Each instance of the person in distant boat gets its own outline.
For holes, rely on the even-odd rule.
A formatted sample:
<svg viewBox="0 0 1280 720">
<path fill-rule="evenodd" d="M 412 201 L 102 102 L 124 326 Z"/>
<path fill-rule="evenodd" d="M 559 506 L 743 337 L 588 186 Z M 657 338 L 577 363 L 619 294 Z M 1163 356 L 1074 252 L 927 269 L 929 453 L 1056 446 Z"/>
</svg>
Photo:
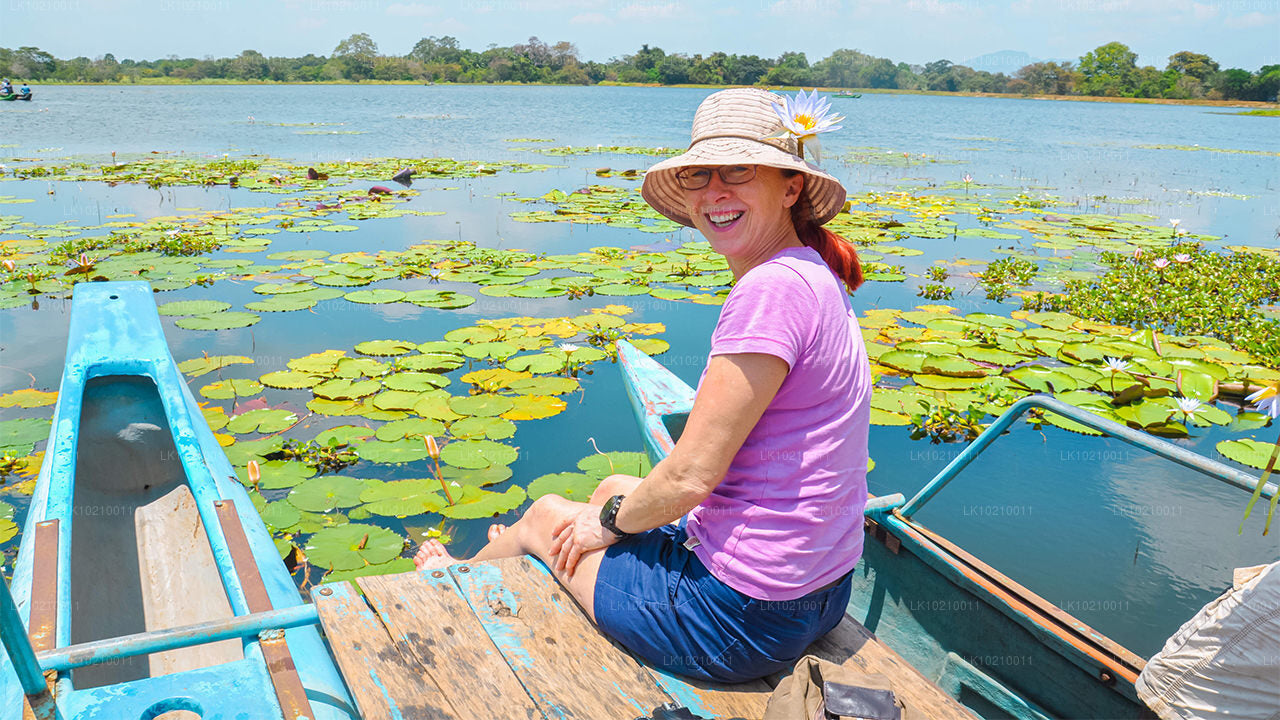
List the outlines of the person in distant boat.
<svg viewBox="0 0 1280 720">
<path fill-rule="evenodd" d="M 641 191 L 646 201 L 665 217 L 698 230 L 726 260 L 737 282 L 727 298 L 712 336 L 710 355 L 684 430 L 671 453 L 643 479 L 624 475 L 606 477 L 585 504 L 545 494 L 511 528 L 494 525 L 476 560 L 531 554 L 543 560 L 605 633 L 651 664 L 691 677 L 726 682 L 749 681 L 792 666 L 812 642 L 842 621 L 851 592 L 851 571 L 862 553 L 871 381 L 867 353 L 848 294 L 862 283 L 861 265 L 852 246 L 821 226 L 842 210 L 847 192 L 837 179 L 803 158 L 803 137 L 789 132 L 782 119 L 800 112 L 785 99 L 761 89 L 731 89 L 709 95 L 694 115 L 690 150 L 649 168 Z M 455 561 L 440 542 L 429 539 L 414 558 L 418 567 L 442 567 Z M 827 106 L 811 96 L 809 110 L 820 119 Z"/>
<path fill-rule="evenodd" d="M 12 84 L 8 78 L 4 78 L 2 82 L 0 82 L 0 94 L 13 94 L 12 88 Z"/>
<path fill-rule="evenodd" d="M 27 95 L 31 93 L 30 87 L 24 82 L 20 89 L 19 94 L 22 95 Z"/>
</svg>

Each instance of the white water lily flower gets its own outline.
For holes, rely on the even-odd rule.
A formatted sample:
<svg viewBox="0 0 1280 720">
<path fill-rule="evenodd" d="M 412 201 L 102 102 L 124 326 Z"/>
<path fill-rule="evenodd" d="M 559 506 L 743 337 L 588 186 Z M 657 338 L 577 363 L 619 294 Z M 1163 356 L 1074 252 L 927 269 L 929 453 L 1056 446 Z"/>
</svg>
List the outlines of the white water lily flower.
<svg viewBox="0 0 1280 720">
<path fill-rule="evenodd" d="M 1179 253 L 1174 256 L 1174 261 L 1181 263 L 1188 263 L 1192 261 L 1192 259 L 1190 255 L 1186 253 Z"/>
<path fill-rule="evenodd" d="M 571 343 L 566 342 L 564 343 L 559 343 L 557 346 L 558 349 L 567 354 L 571 353 L 580 349 L 581 349 L 581 346 Z"/>
<path fill-rule="evenodd" d="M 1169 221 L 1172 227 L 1175 228 L 1180 224 L 1181 220 L 1179 219 L 1170 219 Z"/>
<path fill-rule="evenodd" d="M 1154 261 L 1153 265 L 1156 269 L 1161 270 L 1167 267 L 1170 263 L 1169 259 L 1163 258 L 1159 258 Z"/>
<path fill-rule="evenodd" d="M 1130 363 L 1127 361 L 1119 358 L 1105 357 L 1104 362 L 1108 370 L 1112 372 L 1122 372 L 1126 370 L 1130 367 Z"/>
<path fill-rule="evenodd" d="M 1280 417 L 1280 385 L 1273 385 L 1248 395 L 1245 399 L 1246 402 L 1256 404 L 1255 411 L 1267 414 L 1273 419 Z"/>
<path fill-rule="evenodd" d="M 1176 404 L 1181 412 L 1189 416 L 1200 410 L 1202 406 L 1202 402 L 1198 399 L 1183 397 L 1180 396 L 1175 399 Z"/>
<path fill-rule="evenodd" d="M 839 124 L 845 117 L 840 115 L 830 115 L 830 99 L 817 96 L 816 89 L 807 95 L 802 89 L 793 97 L 784 96 L 782 105 L 774 104 L 774 110 L 781 121 L 783 129 L 779 132 L 766 138 L 784 138 L 788 136 L 794 137 L 800 145 L 802 158 L 804 144 L 809 141 L 815 160 L 819 159 L 820 150 L 817 146 L 817 134 L 841 129 Z"/>
</svg>

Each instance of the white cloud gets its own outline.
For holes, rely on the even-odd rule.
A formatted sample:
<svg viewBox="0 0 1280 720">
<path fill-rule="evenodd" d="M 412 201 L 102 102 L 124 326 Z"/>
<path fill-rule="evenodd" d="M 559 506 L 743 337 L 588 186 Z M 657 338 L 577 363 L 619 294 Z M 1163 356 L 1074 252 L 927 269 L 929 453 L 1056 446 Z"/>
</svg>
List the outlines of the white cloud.
<svg viewBox="0 0 1280 720">
<path fill-rule="evenodd" d="M 1212 5 L 1200 3 L 1193 3 L 1191 7 L 1192 18 L 1197 21 L 1203 21 L 1211 19 L 1215 17 L 1219 14 L 1219 8 Z"/>
<path fill-rule="evenodd" d="M 684 12 L 684 8 L 680 2 L 659 3 L 643 2 L 635 2 L 621 8 L 618 12 L 618 18 L 623 19 L 647 20 L 670 19 Z"/>
<path fill-rule="evenodd" d="M 436 15 L 439 11 L 439 8 L 433 6 L 416 3 L 395 3 L 388 6 L 386 12 L 388 15 L 404 17 L 428 17 Z"/>
<path fill-rule="evenodd" d="M 981 13 L 980 8 L 972 8 L 958 2 L 945 2 L 941 0 L 909 0 L 905 5 L 907 10 L 913 11 L 936 17 L 943 17 L 966 14 L 977 15 Z"/>
<path fill-rule="evenodd" d="M 314 16 L 303 16 L 296 21 L 296 25 L 303 30 L 315 30 L 324 27 L 328 22 L 327 18 Z"/>
<path fill-rule="evenodd" d="M 1226 27 L 1234 29 L 1244 29 L 1263 26 L 1275 23 L 1280 16 L 1276 15 L 1269 15 L 1258 11 L 1254 11 L 1243 15 L 1226 18 L 1223 23 Z"/>
<path fill-rule="evenodd" d="M 441 21 L 432 21 L 422 24 L 423 29 L 435 35 L 460 35 L 470 27 L 454 18 L 447 18 Z"/>
<path fill-rule="evenodd" d="M 611 20 L 602 14 L 593 12 L 591 13 L 584 13 L 573 16 L 569 21 L 569 24 L 576 25 L 602 25 L 613 24 Z"/>
<path fill-rule="evenodd" d="M 822 16 L 830 17 L 836 15 L 841 8 L 841 0 L 777 0 L 768 7 L 767 11 L 768 15 L 799 18 Z"/>
</svg>

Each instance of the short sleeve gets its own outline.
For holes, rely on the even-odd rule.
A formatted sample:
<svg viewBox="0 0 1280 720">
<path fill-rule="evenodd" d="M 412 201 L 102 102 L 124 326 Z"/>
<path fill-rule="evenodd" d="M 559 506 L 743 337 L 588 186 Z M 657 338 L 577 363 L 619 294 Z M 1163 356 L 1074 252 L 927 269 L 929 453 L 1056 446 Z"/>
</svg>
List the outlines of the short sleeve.
<svg viewBox="0 0 1280 720">
<path fill-rule="evenodd" d="M 781 263 L 769 262 L 750 270 L 735 286 L 723 307 L 712 338 L 710 354 L 761 353 L 777 356 L 794 368 L 797 358 L 812 341 L 816 329 L 818 306 L 816 294 L 799 272 Z"/>
</svg>

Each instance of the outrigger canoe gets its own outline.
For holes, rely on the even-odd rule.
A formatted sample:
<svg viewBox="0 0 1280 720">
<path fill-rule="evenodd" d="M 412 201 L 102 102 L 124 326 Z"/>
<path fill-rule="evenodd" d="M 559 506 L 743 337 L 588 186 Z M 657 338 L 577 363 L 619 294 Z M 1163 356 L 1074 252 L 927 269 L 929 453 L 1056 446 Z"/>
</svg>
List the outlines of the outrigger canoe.
<svg viewBox="0 0 1280 720">
<path fill-rule="evenodd" d="M 24 93 L 22 94 L 6 94 L 0 95 L 0 101 L 13 101 L 17 100 L 30 101 L 32 98 L 32 93 Z"/>
<path fill-rule="evenodd" d="M 1258 478 L 1048 396 L 1038 395 L 1019 400 L 908 502 L 899 494 L 871 498 L 866 506 L 864 554 L 856 567 L 848 614 L 979 717 L 1042 720 L 1049 718 L 1137 718 L 1145 711 L 1133 687 L 1145 660 L 913 519 L 912 515 L 1027 410 L 1041 407 L 1252 493 Z M 650 458 L 655 465 L 671 452 L 693 405 L 694 389 L 625 340 L 616 344 L 627 391 Z M 1016 664 L 983 665 L 981 659 L 1013 656 L 1026 660 Z M 1262 495 L 1272 497 L 1277 488 L 1268 482 Z"/>
<path fill-rule="evenodd" d="M 357 717 L 342 678 L 315 626 L 315 606 L 306 605 L 169 352 L 149 285 L 142 282 L 101 282 L 75 285 L 66 358 L 50 436 L 26 521 L 9 594 L 0 591 L 0 621 L 7 653 L 0 657 L 0 719 L 23 718 L 24 694 L 38 720 L 150 720 L 156 717 L 341 720 Z"/>
</svg>

